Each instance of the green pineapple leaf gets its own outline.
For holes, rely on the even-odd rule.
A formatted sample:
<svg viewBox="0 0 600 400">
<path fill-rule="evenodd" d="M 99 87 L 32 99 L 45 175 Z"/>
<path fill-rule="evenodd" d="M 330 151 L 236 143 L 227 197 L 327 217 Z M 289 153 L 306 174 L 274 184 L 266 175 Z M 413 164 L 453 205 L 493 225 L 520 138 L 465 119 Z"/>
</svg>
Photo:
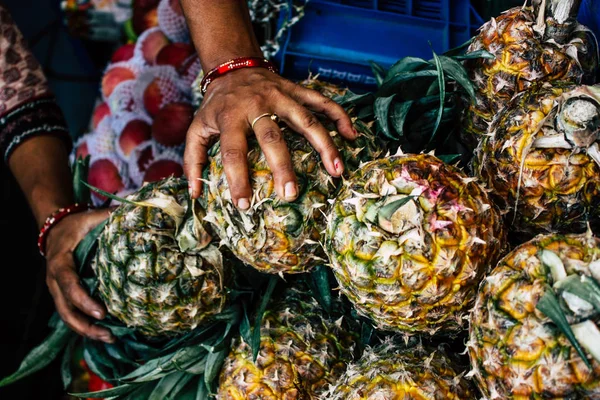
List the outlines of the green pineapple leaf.
<svg viewBox="0 0 600 400">
<path fill-rule="evenodd" d="M 16 372 L 0 380 L 0 387 L 5 386 L 31 375 L 49 365 L 68 344 L 73 336 L 77 336 L 61 321 L 56 324 L 55 329 L 42 343 L 31 350 L 28 355 L 24 358 Z"/>
<path fill-rule="evenodd" d="M 434 51 L 433 54 L 437 72 L 437 80 L 439 87 L 439 107 L 436 120 L 430 137 L 429 144 L 433 142 L 435 138 L 444 112 L 445 92 L 445 84 L 444 73 L 441 60 Z"/>
<path fill-rule="evenodd" d="M 472 42 L 474 38 L 470 38 L 470 39 L 458 46 L 448 50 L 444 53 L 443 54 L 450 57 L 456 56 L 461 54 L 469 47 Z"/>
<path fill-rule="evenodd" d="M 476 51 L 465 54 L 455 55 L 457 56 L 452 56 L 455 60 L 459 61 L 466 60 L 481 58 L 488 59 L 496 59 L 495 55 L 486 50 L 481 49 Z"/>
<path fill-rule="evenodd" d="M 61 378 L 63 385 L 63 389 L 66 390 L 72 382 L 72 377 L 71 362 L 75 346 L 77 342 L 78 338 L 77 336 L 72 336 L 67 345 L 61 361 L 61 365 L 60 370 L 61 374 Z"/>
<path fill-rule="evenodd" d="M 371 323 L 364 320 L 361 323 L 360 341 L 361 347 L 361 353 L 364 348 L 370 344 L 374 329 Z"/>
<path fill-rule="evenodd" d="M 388 97 L 380 97 L 375 100 L 374 106 L 374 110 L 378 126 L 385 137 L 392 139 L 395 138 L 389 128 L 389 113 L 391 105 L 393 100 L 396 95 L 394 94 Z"/>
<path fill-rule="evenodd" d="M 597 312 L 600 312 L 600 287 L 593 279 L 583 275 L 571 275 L 557 282 L 554 286 L 555 289 L 561 290 L 570 293 L 591 304 Z"/>
<path fill-rule="evenodd" d="M 554 294 L 551 287 L 548 287 L 545 293 L 539 300 L 536 307 L 539 310 L 551 320 L 562 333 L 566 336 L 588 368 L 593 369 L 587 357 L 580 344 L 576 338 L 567 320 L 564 312 L 561 307 L 557 298 Z"/>
<path fill-rule="evenodd" d="M 397 93 L 401 88 L 403 83 L 414 80 L 416 78 L 434 78 L 438 76 L 438 72 L 434 70 L 421 70 L 423 71 L 405 72 L 396 74 L 393 76 L 386 82 L 381 87 L 376 94 L 376 98 L 383 97 L 387 97 Z"/>
<path fill-rule="evenodd" d="M 123 397 L 110 398 L 112 399 L 127 400 L 134 400 L 147 399 L 150 395 L 156 386 L 157 382 L 150 382 L 141 385 L 136 389 L 130 393 Z M 109 398 L 105 398 L 105 400 L 107 399 Z"/>
<path fill-rule="evenodd" d="M 195 400 L 211 400 L 210 393 L 208 389 L 207 389 L 203 379 L 201 379 L 198 384 Z"/>
<path fill-rule="evenodd" d="M 371 104 L 374 100 L 373 93 L 368 92 L 363 94 L 356 94 L 349 90 L 343 95 L 337 95 L 333 97 L 334 101 L 344 107 L 351 105 L 352 106 L 358 106 Z"/>
<path fill-rule="evenodd" d="M 475 90 L 471 81 L 467 74 L 466 70 L 460 63 L 455 60 L 451 58 L 446 56 L 440 55 L 438 58 L 444 72 L 457 82 L 459 85 L 463 87 L 471 99 L 474 100 L 475 98 Z"/>
<path fill-rule="evenodd" d="M 409 114 L 414 101 L 411 100 L 403 102 L 394 104 L 393 107 L 391 118 L 392 125 L 398 138 L 404 136 L 404 125 Z"/>
<path fill-rule="evenodd" d="M 381 86 L 384 79 L 386 75 L 386 71 L 385 68 L 378 64 L 373 61 L 368 61 L 371 66 L 372 71 L 375 78 L 378 86 Z"/>
<path fill-rule="evenodd" d="M 228 341 L 224 346 L 220 346 L 220 348 L 214 350 L 209 353 L 206 360 L 206 368 L 204 376 L 204 382 L 208 390 L 212 389 L 214 381 L 217 378 L 223 364 L 228 354 L 230 346 Z"/>
<path fill-rule="evenodd" d="M 382 84 L 388 83 L 395 75 L 402 73 L 408 72 L 412 72 L 423 68 L 429 66 L 429 64 L 427 61 L 420 58 L 412 57 L 404 57 L 391 66 L 388 71 Z"/>
<path fill-rule="evenodd" d="M 185 390 L 189 382 L 190 382 L 196 378 L 193 374 L 186 373 L 177 383 L 163 400 L 181 400 L 185 394 L 184 390 Z"/>
<path fill-rule="evenodd" d="M 114 362 L 102 349 L 103 343 L 90 339 L 84 338 L 83 345 L 84 347 L 83 354 L 85 361 L 92 372 L 93 372 L 105 381 L 112 381 L 115 376 L 119 376 L 119 368 Z"/>
<path fill-rule="evenodd" d="M 447 164 L 451 164 L 454 162 L 459 160 L 461 156 L 460 154 L 449 154 L 445 155 L 437 155 L 437 157 L 445 163 Z"/>
<path fill-rule="evenodd" d="M 329 314 L 331 313 L 332 298 L 331 297 L 331 289 L 329 281 L 328 267 L 322 265 L 318 265 L 310 274 L 309 287 L 310 285 L 314 296 L 324 310 Z"/>
<path fill-rule="evenodd" d="M 186 384 L 193 376 L 182 371 L 177 371 L 161 378 L 148 398 L 148 400 L 164 400 L 169 394 L 178 384 L 181 380 L 187 378 Z"/>
<path fill-rule="evenodd" d="M 257 311 L 254 324 L 252 331 L 251 346 L 253 358 L 253 362 L 255 362 L 257 358 L 260 349 L 261 329 L 263 317 L 268 303 L 277 284 L 279 278 L 276 276 L 271 276 L 267 285 L 267 287 L 261 299 L 260 305 Z"/>
<path fill-rule="evenodd" d="M 240 324 L 240 334 L 243 340 L 247 343 L 251 343 L 252 337 L 251 333 L 251 329 L 248 314 L 247 307 L 245 303 L 243 303 L 243 315 Z"/>
<path fill-rule="evenodd" d="M 87 182 L 89 167 L 90 159 L 89 155 L 84 158 L 80 157 L 75 161 L 72 168 L 73 170 L 73 186 L 74 202 L 81 204 L 91 204 L 91 199 L 90 192 L 89 188 L 82 184 L 82 182 Z"/>
<path fill-rule="evenodd" d="M 127 395 L 137 389 L 141 385 L 133 384 L 126 384 L 122 385 L 116 386 L 115 387 L 99 391 L 94 392 L 72 393 L 67 393 L 70 395 L 75 397 L 84 398 L 111 398 L 117 396 Z"/>
<path fill-rule="evenodd" d="M 81 182 L 90 189 L 97 193 L 106 197 L 109 199 L 117 201 L 121 203 L 128 204 L 136 206 L 140 205 L 139 204 L 128 200 L 111 193 L 105 191 L 88 184 L 87 182 Z"/>
</svg>

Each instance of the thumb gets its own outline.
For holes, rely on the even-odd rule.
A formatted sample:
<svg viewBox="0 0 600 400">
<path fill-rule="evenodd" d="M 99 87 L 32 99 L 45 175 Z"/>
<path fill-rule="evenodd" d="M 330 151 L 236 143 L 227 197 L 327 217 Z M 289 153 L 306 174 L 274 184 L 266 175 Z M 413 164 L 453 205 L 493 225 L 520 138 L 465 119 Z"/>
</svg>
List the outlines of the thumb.
<svg viewBox="0 0 600 400">
<path fill-rule="evenodd" d="M 98 225 L 109 217 L 111 212 L 115 208 L 105 208 L 103 209 L 91 210 L 85 213 L 85 216 L 82 221 L 84 230 L 89 231 L 93 229 Z"/>
</svg>

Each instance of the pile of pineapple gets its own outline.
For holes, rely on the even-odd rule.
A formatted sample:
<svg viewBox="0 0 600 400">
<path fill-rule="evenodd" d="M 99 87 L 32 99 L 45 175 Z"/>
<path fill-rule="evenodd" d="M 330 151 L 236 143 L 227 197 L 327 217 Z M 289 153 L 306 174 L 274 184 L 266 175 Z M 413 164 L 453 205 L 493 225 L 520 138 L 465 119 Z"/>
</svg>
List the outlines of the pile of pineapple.
<svg viewBox="0 0 600 400">
<path fill-rule="evenodd" d="M 138 399 L 371 399 L 600 399 L 600 240 L 594 237 L 600 216 L 600 86 L 585 86 L 596 81 L 598 50 L 594 36 L 575 20 L 579 1 L 547 0 L 512 9 L 484 25 L 465 54 L 452 57 L 434 55 L 433 60 L 403 59 L 384 76 L 376 93 L 360 96 L 312 79 L 303 83 L 345 104 L 360 138 L 350 143 L 337 134 L 333 123 L 320 116 L 341 151 L 347 170 L 342 180 L 329 177 L 316 152 L 303 137 L 282 126 L 298 178 L 300 197 L 291 203 L 276 198 L 271 172 L 256 141 L 249 144 L 249 168 L 253 194 L 250 210 L 242 213 L 232 203 L 218 146 L 213 147 L 201 201 L 190 201 L 185 180 L 173 177 L 147 185 L 124 200 L 105 225 L 92 233 L 97 252 L 84 251 L 95 273 L 94 293 L 102 299 L 116 322 L 105 322 L 121 340 L 118 345 L 88 344 L 88 365 L 116 385 L 94 397 Z M 429 153 L 403 153 L 387 133 L 409 127 L 393 116 L 423 104 L 434 105 L 434 112 L 424 111 L 419 121 L 438 139 L 452 126 L 475 153 L 471 164 L 462 170 Z M 404 81 L 416 87 L 426 78 L 428 102 L 393 103 L 393 96 L 401 97 Z M 443 122 L 448 103 L 455 100 L 461 92 L 462 125 L 458 120 Z M 437 75 L 416 72 L 433 69 Z M 330 291 L 329 274 L 336 282 Z"/>
</svg>

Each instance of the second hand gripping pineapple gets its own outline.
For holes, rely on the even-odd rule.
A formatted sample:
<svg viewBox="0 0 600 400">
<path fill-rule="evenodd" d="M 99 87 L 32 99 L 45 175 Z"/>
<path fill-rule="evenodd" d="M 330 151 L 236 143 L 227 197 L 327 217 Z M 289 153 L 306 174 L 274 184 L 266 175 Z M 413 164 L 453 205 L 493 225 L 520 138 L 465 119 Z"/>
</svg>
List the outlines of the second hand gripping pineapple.
<svg viewBox="0 0 600 400">
<path fill-rule="evenodd" d="M 485 398 L 492 400 L 523 399 L 600 399 L 600 332 L 597 325 L 600 321 L 600 241 L 589 234 L 575 235 L 541 235 L 518 247 L 501 260 L 482 284 L 471 316 L 468 348 L 474 377 Z"/>
<path fill-rule="evenodd" d="M 203 213 L 196 202 L 192 202 L 194 210 L 190 209 L 187 182 L 177 178 L 169 178 L 162 181 L 145 185 L 112 213 L 98 241 L 98 250 L 92 264 L 99 283 L 98 291 L 110 314 L 147 336 L 174 336 L 191 330 L 209 318 L 221 312 L 226 302 L 226 287 L 228 271 L 223 262 L 221 253 L 201 224 Z"/>
<path fill-rule="evenodd" d="M 537 233 L 578 233 L 586 231 L 586 221 L 596 225 L 600 216 L 600 86 L 577 86 L 566 83 L 554 83 L 532 88 L 516 97 L 509 107 L 505 108 L 494 121 L 487 136 L 481 141 L 476 153 L 475 171 L 492 190 L 493 196 L 502 210 L 506 212 L 512 230 L 519 232 L 530 238 Z"/>
<path fill-rule="evenodd" d="M 232 202 L 224 170 L 220 150 L 211 158 L 205 192 L 207 215 L 205 220 L 212 223 L 220 238 L 240 260 L 265 273 L 303 273 L 324 262 L 324 255 L 319 241 L 326 224 L 325 214 L 329 205 L 328 200 L 334 197 L 339 187 L 339 179 L 333 179 L 322 164 L 319 155 L 305 138 L 284 126 L 281 130 L 290 152 L 294 171 L 298 179 L 298 198 L 290 203 L 277 198 L 272 174 L 265 157 L 256 139 L 249 139 L 248 159 L 253 196 L 250 209 L 241 213 Z M 372 133 L 366 125 L 354 118 L 354 126 L 360 135 L 354 142 L 346 141 L 336 131 L 334 122 L 320 117 L 320 122 L 328 129 L 343 159 L 346 170 L 355 170 L 361 160 L 373 159 L 378 155 Z M 335 86 L 320 83 L 314 80 L 309 80 L 302 83 L 307 87 L 316 89 L 330 95 L 335 95 Z"/>
<path fill-rule="evenodd" d="M 428 349 L 419 344 L 413 347 L 405 348 L 395 342 L 393 338 L 388 338 L 381 344 L 373 348 L 368 348 L 358 362 L 349 366 L 347 370 L 336 385 L 332 385 L 327 395 L 323 396 L 323 400 L 365 400 L 386 399 L 453 400 L 476 400 L 475 396 L 457 365 L 440 349 Z"/>
<path fill-rule="evenodd" d="M 252 362 L 252 352 L 249 345 L 240 338 L 234 342 L 233 349 L 226 360 L 221 372 L 217 400 L 239 400 L 252 399 L 275 400 L 303 400 L 316 399 L 326 391 L 330 384 L 334 384 L 346 369 L 347 363 L 353 360 L 358 334 L 351 333 L 349 322 L 344 317 L 335 321 L 323 316 L 323 310 L 309 294 L 297 289 L 286 289 L 281 299 L 274 302 L 264 315 L 261 330 L 260 348 L 256 362 Z"/>
<path fill-rule="evenodd" d="M 325 247 L 341 290 L 351 301 L 360 313 L 371 318 L 381 330 L 434 334 L 440 330 L 450 334 L 462 328 L 479 281 L 490 264 L 495 260 L 503 246 L 504 234 L 499 213 L 482 188 L 458 169 L 445 164 L 434 156 L 422 154 L 390 157 L 365 164 L 346 181 L 331 210 L 325 238 Z"/>
</svg>

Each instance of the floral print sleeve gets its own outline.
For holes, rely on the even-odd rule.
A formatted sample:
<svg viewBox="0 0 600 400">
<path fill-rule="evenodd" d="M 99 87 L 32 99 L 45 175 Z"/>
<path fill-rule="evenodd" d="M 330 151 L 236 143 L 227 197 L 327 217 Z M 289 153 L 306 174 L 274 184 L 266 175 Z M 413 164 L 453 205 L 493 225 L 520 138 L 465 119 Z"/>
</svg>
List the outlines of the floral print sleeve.
<svg viewBox="0 0 600 400">
<path fill-rule="evenodd" d="M 44 134 L 56 135 L 65 139 L 66 143 L 70 146 L 71 142 L 62 113 L 51 93 L 41 67 L 28 48 L 26 41 L 18 29 L 4 5 L 0 1 L 0 151 L 6 162 L 17 146 L 25 140 L 31 137 Z"/>
</svg>

